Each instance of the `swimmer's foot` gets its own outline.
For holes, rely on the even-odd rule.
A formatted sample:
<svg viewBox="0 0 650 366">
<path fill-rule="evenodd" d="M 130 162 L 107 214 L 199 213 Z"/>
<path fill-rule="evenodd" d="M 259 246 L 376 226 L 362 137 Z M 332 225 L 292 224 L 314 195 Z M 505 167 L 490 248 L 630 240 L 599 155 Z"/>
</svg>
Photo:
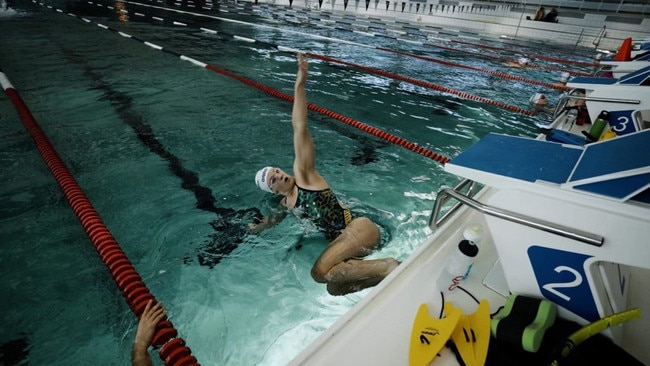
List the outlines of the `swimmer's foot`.
<svg viewBox="0 0 650 366">
<path fill-rule="evenodd" d="M 401 264 L 401 262 L 396 260 L 392 258 L 387 258 L 386 260 L 387 264 L 387 268 L 384 277 L 391 273 L 391 272 Z"/>
</svg>

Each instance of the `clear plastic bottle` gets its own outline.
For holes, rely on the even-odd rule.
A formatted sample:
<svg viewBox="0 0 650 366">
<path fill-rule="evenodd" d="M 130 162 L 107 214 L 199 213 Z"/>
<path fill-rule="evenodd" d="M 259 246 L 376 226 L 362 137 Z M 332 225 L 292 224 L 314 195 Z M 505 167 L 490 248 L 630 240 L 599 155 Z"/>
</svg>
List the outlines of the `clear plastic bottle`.
<svg viewBox="0 0 650 366">
<path fill-rule="evenodd" d="M 479 250 L 478 244 L 480 243 L 482 234 L 480 226 L 476 225 L 471 225 L 466 228 L 463 233 L 463 238 L 458 245 L 438 280 L 438 287 L 440 291 L 448 292 L 453 290 L 458 286 L 461 281 L 467 277 L 473 265 L 475 259 L 478 254 Z"/>
</svg>

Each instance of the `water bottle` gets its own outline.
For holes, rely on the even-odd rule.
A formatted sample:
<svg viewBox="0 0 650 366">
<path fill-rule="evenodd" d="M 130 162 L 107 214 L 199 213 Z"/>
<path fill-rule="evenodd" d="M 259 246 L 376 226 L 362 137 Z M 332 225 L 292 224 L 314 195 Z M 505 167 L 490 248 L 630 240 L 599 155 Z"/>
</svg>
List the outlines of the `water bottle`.
<svg viewBox="0 0 650 366">
<path fill-rule="evenodd" d="M 467 277 L 470 271 L 479 250 L 478 245 L 481 240 L 481 228 L 475 224 L 466 228 L 463 233 L 463 239 L 459 242 L 455 251 L 449 260 L 447 265 L 438 280 L 438 287 L 440 291 L 447 292 L 453 291 L 457 287 L 461 281 Z"/>
<path fill-rule="evenodd" d="M 592 126 L 589 132 L 583 130 L 583 133 L 587 138 L 590 142 L 598 141 L 602 134 L 608 124 L 609 114 L 607 110 L 602 110 L 597 119 L 593 122 Z"/>
</svg>

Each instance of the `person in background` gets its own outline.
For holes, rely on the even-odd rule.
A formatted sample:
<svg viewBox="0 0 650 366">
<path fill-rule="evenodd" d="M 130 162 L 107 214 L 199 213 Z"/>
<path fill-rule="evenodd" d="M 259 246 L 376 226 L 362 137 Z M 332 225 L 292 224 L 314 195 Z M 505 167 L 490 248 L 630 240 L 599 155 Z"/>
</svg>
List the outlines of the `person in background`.
<svg viewBox="0 0 650 366">
<path fill-rule="evenodd" d="M 569 80 L 571 76 L 571 74 L 567 72 L 563 72 L 561 75 L 561 76 L 557 82 L 553 83 L 553 85 L 563 87 L 565 87 Z"/>
<path fill-rule="evenodd" d="M 294 98 L 292 116 L 294 156 L 293 167 L 293 176 L 276 167 L 268 166 L 259 170 L 254 178 L 258 188 L 264 191 L 281 195 L 280 211 L 248 226 L 251 233 L 257 233 L 281 221 L 289 210 L 300 218 L 309 220 L 324 234 L 329 243 L 312 267 L 311 276 L 317 282 L 326 284 L 328 292 L 332 295 L 343 295 L 377 285 L 382 280 L 400 264 L 393 258 L 367 260 L 361 259 L 369 254 L 379 245 L 381 240 L 379 227 L 367 217 L 355 217 L 352 212 L 341 204 L 327 182 L 315 168 L 315 146 L 308 130 L 307 101 L 305 87 L 308 76 L 308 62 L 306 57 L 299 53 L 297 57 L 298 61 L 298 70 L 294 88 Z"/>
<path fill-rule="evenodd" d="M 552 8 L 550 12 L 544 16 L 543 21 L 548 22 L 557 23 L 558 21 L 557 19 L 558 13 L 556 9 L 557 8 Z"/>
<path fill-rule="evenodd" d="M 166 315 L 166 309 L 163 308 L 160 302 L 153 304 L 153 300 L 149 300 L 140 318 L 131 354 L 132 366 L 152 366 L 153 364 L 149 354 L 148 349 L 152 342 L 156 326 Z"/>
<path fill-rule="evenodd" d="M 532 18 L 530 16 L 526 16 L 526 19 L 529 20 L 541 21 L 543 18 L 545 14 L 545 12 L 544 7 L 540 7 L 536 13 L 535 14 L 534 18 L 530 19 Z"/>
<path fill-rule="evenodd" d="M 543 94 L 539 93 L 537 93 L 531 97 L 530 102 L 533 107 L 533 111 L 537 114 L 544 112 L 545 112 L 549 113 L 554 111 L 554 108 L 548 106 L 548 101 L 547 97 Z"/>
<path fill-rule="evenodd" d="M 586 104 L 586 100 L 584 98 L 586 97 L 586 93 L 585 89 L 576 89 L 570 94 L 578 98 L 570 100 L 565 109 L 577 109 L 578 113 L 576 124 L 580 125 L 587 124 L 591 124 L 592 122 L 590 118 Z"/>
</svg>

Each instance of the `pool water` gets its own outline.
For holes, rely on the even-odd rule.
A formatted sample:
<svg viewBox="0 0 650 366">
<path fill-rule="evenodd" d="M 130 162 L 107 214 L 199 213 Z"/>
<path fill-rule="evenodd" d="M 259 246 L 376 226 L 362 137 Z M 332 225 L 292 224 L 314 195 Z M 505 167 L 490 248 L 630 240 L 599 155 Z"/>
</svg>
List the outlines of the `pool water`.
<svg viewBox="0 0 650 366">
<path fill-rule="evenodd" d="M 530 96 L 543 90 L 554 101 L 560 93 L 537 86 L 379 50 L 376 45 L 552 83 L 560 74 L 534 68 L 512 69 L 479 56 L 490 51 L 458 45 L 476 56 L 333 29 L 293 24 L 272 18 L 286 10 L 266 6 L 261 13 L 202 11 L 206 15 L 237 19 L 238 23 L 122 3 L 48 2 L 44 5 L 20 0 L 0 20 L 0 32 L 3 38 L 0 65 L 152 293 L 164 304 L 176 329 L 202 365 L 284 365 L 370 290 L 335 298 L 310 278 L 310 268 L 326 244 L 321 236 L 291 217 L 256 237 L 245 232 L 248 222 L 274 208 L 277 201 L 257 189 L 252 179 L 258 168 L 271 164 L 290 170 L 293 156 L 290 119 L 291 104 L 226 76 L 202 68 L 97 26 L 97 22 L 291 95 L 296 69 L 295 56 L 267 44 L 294 48 L 425 81 L 527 109 Z M 4 273 L 0 291 L 2 361 L 6 364 L 57 365 L 84 364 L 127 365 L 137 322 L 47 168 L 8 98 L 0 98 L 0 262 Z M 323 115 L 310 111 L 310 128 L 317 150 L 317 166 L 344 203 L 381 225 L 384 244 L 372 257 L 392 256 L 403 261 L 431 232 L 427 225 L 435 194 L 442 185 L 455 185 L 459 179 L 444 172 L 441 163 Z M 536 118 L 346 66 L 311 59 L 308 87 L 308 101 L 419 145 L 445 157 L 453 157 L 491 131 L 533 137 Z M 226 33 L 217 35 L 173 24 L 173 20 L 192 22 Z M 250 43 L 233 40 L 232 34 L 261 41 Z M 91 23 L 54 10 L 59 9 L 90 19 Z M 114 10 L 118 5 L 132 12 L 126 17 Z M 234 4 L 225 3 L 222 10 L 235 9 Z M 499 45 L 498 39 L 481 41 Z M 154 364 L 163 364 L 154 354 Z M 165 21 L 151 20 L 152 14 Z"/>
</svg>

